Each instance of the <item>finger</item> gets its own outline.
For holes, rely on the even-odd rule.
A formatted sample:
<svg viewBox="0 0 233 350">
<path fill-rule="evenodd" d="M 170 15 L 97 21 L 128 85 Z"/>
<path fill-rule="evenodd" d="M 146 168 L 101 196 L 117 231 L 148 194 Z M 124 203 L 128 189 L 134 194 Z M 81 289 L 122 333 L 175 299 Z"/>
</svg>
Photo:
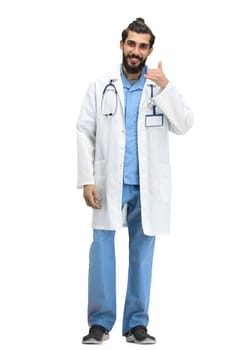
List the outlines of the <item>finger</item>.
<svg viewBox="0 0 233 350">
<path fill-rule="evenodd" d="M 159 61 L 158 64 L 158 68 L 159 70 L 163 70 L 162 65 L 162 61 Z"/>
<path fill-rule="evenodd" d="M 85 199 L 87 206 L 89 206 L 93 208 L 100 208 L 99 201 L 98 199 L 94 199 L 96 198 L 92 195 L 85 198 Z"/>
<path fill-rule="evenodd" d="M 92 202 L 87 205 L 95 209 L 100 209 L 100 205 L 94 202 Z"/>
<path fill-rule="evenodd" d="M 86 204 L 87 206 L 95 208 L 96 206 L 96 205 L 93 201 L 89 200 L 86 200 Z"/>
<path fill-rule="evenodd" d="M 85 195 L 84 198 L 85 201 L 87 205 L 90 205 L 92 202 L 92 197 L 89 193 L 89 195 Z"/>
<path fill-rule="evenodd" d="M 93 200 L 95 204 L 99 209 L 100 207 L 100 203 L 99 196 L 96 190 L 94 190 L 93 193 Z"/>
<path fill-rule="evenodd" d="M 147 74 L 145 75 L 151 75 L 155 73 L 156 71 L 156 69 L 151 69 L 153 68 L 147 70 Z"/>
<path fill-rule="evenodd" d="M 93 191 L 93 199 L 96 203 L 99 202 L 99 198 L 97 192 L 95 191 Z"/>
</svg>

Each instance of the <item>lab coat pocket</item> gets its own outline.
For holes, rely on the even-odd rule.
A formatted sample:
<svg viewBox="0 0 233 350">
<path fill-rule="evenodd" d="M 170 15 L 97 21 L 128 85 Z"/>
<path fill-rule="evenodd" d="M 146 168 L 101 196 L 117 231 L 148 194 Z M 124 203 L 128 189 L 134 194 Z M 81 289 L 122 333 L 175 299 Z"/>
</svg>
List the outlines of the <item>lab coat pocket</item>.
<svg viewBox="0 0 233 350">
<path fill-rule="evenodd" d="M 170 202 L 171 196 L 171 172 L 170 165 L 168 164 L 161 164 L 159 168 L 159 176 L 160 194 L 161 198 L 163 202 L 168 203 Z"/>
</svg>

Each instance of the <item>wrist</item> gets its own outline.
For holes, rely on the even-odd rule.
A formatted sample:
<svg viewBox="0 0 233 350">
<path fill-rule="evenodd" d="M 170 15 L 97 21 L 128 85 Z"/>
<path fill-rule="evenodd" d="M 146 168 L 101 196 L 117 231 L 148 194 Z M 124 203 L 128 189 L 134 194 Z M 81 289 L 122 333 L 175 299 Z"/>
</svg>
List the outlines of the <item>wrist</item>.
<svg viewBox="0 0 233 350">
<path fill-rule="evenodd" d="M 160 88 L 161 86 L 161 90 L 162 89 L 166 88 L 167 84 L 168 86 L 169 80 L 167 79 L 161 84 Z"/>
</svg>

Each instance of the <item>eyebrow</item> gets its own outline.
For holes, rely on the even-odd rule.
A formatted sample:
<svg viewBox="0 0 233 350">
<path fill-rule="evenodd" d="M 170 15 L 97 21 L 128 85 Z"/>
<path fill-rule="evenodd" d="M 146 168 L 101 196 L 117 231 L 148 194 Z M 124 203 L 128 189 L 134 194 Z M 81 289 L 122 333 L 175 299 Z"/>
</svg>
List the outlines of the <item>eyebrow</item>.
<svg viewBox="0 0 233 350">
<path fill-rule="evenodd" d="M 139 43 L 138 44 L 141 46 L 148 47 L 150 46 L 148 43 L 144 42 L 141 42 Z M 131 39 L 126 40 L 127 43 L 132 44 L 137 44 L 137 43 L 136 41 Z"/>
</svg>

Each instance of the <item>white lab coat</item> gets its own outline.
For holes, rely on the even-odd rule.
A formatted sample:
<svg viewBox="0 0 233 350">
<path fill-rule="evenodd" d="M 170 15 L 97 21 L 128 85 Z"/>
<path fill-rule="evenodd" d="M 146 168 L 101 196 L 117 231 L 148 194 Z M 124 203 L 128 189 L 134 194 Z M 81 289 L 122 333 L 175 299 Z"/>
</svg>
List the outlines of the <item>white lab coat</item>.
<svg viewBox="0 0 233 350">
<path fill-rule="evenodd" d="M 101 204 L 101 209 L 93 209 L 92 227 L 96 229 L 117 230 L 123 226 L 122 194 L 123 178 L 123 168 L 125 144 L 124 94 L 119 65 L 114 72 L 103 75 L 90 84 L 81 109 L 77 124 L 78 160 L 78 188 L 82 188 L 86 184 L 96 184 Z M 190 109 L 186 106 L 183 98 L 173 83 L 169 82 L 166 88 L 162 90 L 150 80 L 146 80 L 141 99 L 138 118 L 138 146 L 142 224 L 145 235 L 155 235 L 169 232 L 170 218 L 171 176 L 169 156 L 169 139 L 168 130 L 178 134 L 184 134 L 191 128 L 193 121 L 193 115 Z M 101 104 L 104 87 L 113 79 L 119 97 L 118 106 L 115 116 L 106 117 L 102 113 Z M 152 114 L 151 102 L 156 104 L 156 113 L 164 114 L 162 126 L 157 126 L 157 118 L 148 119 L 150 126 L 146 126 L 146 115 Z M 155 85 L 153 99 L 151 99 L 151 84 Z M 110 100 L 110 104 L 115 102 Z M 112 110 L 110 105 L 109 110 Z"/>
</svg>

